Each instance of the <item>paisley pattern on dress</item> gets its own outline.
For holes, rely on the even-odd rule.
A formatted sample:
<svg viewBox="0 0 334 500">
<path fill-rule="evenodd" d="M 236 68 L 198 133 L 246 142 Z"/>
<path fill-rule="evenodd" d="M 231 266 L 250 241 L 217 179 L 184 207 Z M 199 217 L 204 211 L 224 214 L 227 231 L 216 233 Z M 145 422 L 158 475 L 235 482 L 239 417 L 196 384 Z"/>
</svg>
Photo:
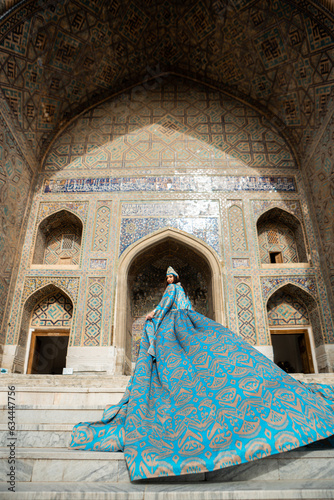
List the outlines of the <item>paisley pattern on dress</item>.
<svg viewBox="0 0 334 500">
<path fill-rule="evenodd" d="M 167 288 L 152 320 L 146 321 L 135 372 L 120 403 L 109 407 L 105 410 L 101 421 L 80 423 L 74 427 L 70 446 L 81 450 L 124 451 L 131 480 L 211 471 L 257 459 L 296 448 L 334 435 L 334 400 L 324 398 L 334 392 L 326 386 L 309 388 L 297 381 L 227 328 L 195 312 L 180 285 L 171 284 Z"/>
</svg>

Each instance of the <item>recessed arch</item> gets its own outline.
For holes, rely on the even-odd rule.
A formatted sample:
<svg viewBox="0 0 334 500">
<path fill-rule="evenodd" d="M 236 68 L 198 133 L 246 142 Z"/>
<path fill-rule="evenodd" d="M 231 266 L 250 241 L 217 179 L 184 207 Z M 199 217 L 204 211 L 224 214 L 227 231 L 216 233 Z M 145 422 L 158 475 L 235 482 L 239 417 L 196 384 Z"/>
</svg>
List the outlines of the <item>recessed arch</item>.
<svg viewBox="0 0 334 500">
<path fill-rule="evenodd" d="M 116 370 L 117 374 L 123 374 L 126 370 L 126 360 L 127 338 L 129 326 L 128 323 L 129 299 L 128 278 L 129 271 L 135 260 L 149 250 L 170 240 L 174 240 L 184 247 L 188 248 L 206 262 L 211 274 L 211 286 L 213 317 L 217 322 L 226 325 L 226 317 L 224 305 L 224 298 L 222 282 L 222 274 L 221 263 L 213 250 L 205 243 L 197 238 L 177 229 L 168 228 L 157 231 L 137 241 L 127 248 L 119 260 L 117 276 L 117 291 L 115 309 L 115 323 L 114 345 L 117 349 Z"/>
<path fill-rule="evenodd" d="M 32 260 L 32 265 L 44 265 L 48 266 L 79 265 L 82 235 L 83 231 L 83 223 L 80 217 L 71 211 L 66 209 L 61 209 L 50 214 L 40 222 L 37 228 Z"/>
<path fill-rule="evenodd" d="M 287 264 L 308 263 L 308 256 L 307 243 L 303 224 L 298 217 L 285 210 L 278 207 L 274 207 L 267 210 L 260 215 L 256 222 L 260 258 L 261 264 Z"/>
<path fill-rule="evenodd" d="M 312 373 L 322 366 L 323 361 L 322 354 L 317 352 L 318 348 L 323 346 L 324 342 L 319 307 L 316 299 L 309 293 L 301 287 L 294 283 L 287 283 L 274 289 L 266 301 L 266 309 L 268 325 L 271 336 L 273 346 L 275 363 L 279 357 L 285 354 L 289 360 L 290 366 L 295 364 L 294 371 L 302 371 L 305 373 Z M 301 344 L 304 351 L 300 356 L 299 350 Z"/>
<path fill-rule="evenodd" d="M 72 297 L 66 291 L 52 283 L 49 283 L 39 288 L 30 294 L 26 299 L 22 307 L 21 312 L 19 336 L 17 349 L 13 365 L 13 372 L 23 373 L 27 365 L 27 351 L 30 345 L 31 323 L 32 315 L 36 307 L 44 300 L 51 296 L 60 294 L 65 298 L 67 302 L 72 304 L 72 317 L 74 314 L 74 305 L 75 303 Z"/>
</svg>

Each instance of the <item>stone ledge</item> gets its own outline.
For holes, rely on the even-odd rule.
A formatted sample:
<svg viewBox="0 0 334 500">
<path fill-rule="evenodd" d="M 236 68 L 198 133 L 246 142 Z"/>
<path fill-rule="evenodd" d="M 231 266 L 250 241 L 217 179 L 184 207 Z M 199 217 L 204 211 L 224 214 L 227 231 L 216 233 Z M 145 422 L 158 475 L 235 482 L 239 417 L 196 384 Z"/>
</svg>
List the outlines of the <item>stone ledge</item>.
<svg viewBox="0 0 334 500">
<path fill-rule="evenodd" d="M 73 405 L 19 405 L 15 405 L 15 411 L 18 410 L 51 410 L 49 411 L 66 410 L 73 411 L 88 410 L 92 411 L 97 410 L 101 410 L 103 411 L 106 407 L 106 405 L 99 405 L 93 406 L 91 405 L 74 407 Z M 8 411 L 7 405 L 0 405 L 0 410 Z"/>
<path fill-rule="evenodd" d="M 33 432 L 46 431 L 68 431 L 72 430 L 73 426 L 72 424 L 54 423 L 44 423 L 46 424 L 40 423 L 24 423 L 26 424 L 16 423 L 16 431 L 21 432 L 19 431 L 25 432 L 29 431 Z M 0 424 L 0 432 L 8 432 L 8 424 Z"/>
<path fill-rule="evenodd" d="M 222 484 L 204 482 L 200 484 L 184 484 L 180 483 L 176 485 L 159 484 L 131 483 L 118 485 L 98 483 L 73 483 L 69 482 L 53 483 L 17 483 L 15 493 L 10 492 L 10 499 L 17 500 L 66 500 L 300 500 L 326 500 L 334 498 L 334 480 L 323 481 L 321 485 L 307 481 L 271 481 L 265 482 L 261 481 L 243 482 L 226 482 Z M 1 483 L 0 488 L 0 499 L 9 499 L 6 483 Z"/>
<path fill-rule="evenodd" d="M 29 386 L 48 387 L 58 386 L 65 387 L 92 387 L 96 388 L 101 387 L 120 387 L 125 388 L 130 380 L 130 376 L 114 376 L 97 373 L 96 374 L 92 373 L 90 376 L 77 374 L 69 375 L 41 375 L 19 374 L 0 374 L 0 383 L 3 388 L 4 386 L 7 393 L 8 385 L 22 386 Z"/>
<path fill-rule="evenodd" d="M 44 387 L 21 386 L 15 385 L 15 393 L 21 392 L 52 393 L 117 393 L 124 394 L 125 390 L 125 387 L 94 387 L 90 388 L 80 387 L 60 387 L 62 386 Z M 8 386 L 0 386 L 0 392 L 8 392 Z"/>
<path fill-rule="evenodd" d="M 76 457 L 79 459 L 105 459 L 109 457 L 111 459 L 123 460 L 125 455 L 121 452 L 107 452 L 87 451 L 65 448 L 53 449 L 55 448 L 18 448 L 16 452 L 16 458 L 23 458 L 46 459 L 72 459 Z M 307 459 L 314 459 L 323 458 L 334 459 L 334 448 L 313 450 L 302 447 L 298 449 L 272 455 L 260 460 L 267 460 L 280 459 L 278 460 L 296 459 L 300 460 Z M 8 454 L 8 449 L 5 447 L 0 447 L 0 457 L 6 457 Z M 259 461 L 252 461 L 251 463 L 259 463 Z"/>
</svg>

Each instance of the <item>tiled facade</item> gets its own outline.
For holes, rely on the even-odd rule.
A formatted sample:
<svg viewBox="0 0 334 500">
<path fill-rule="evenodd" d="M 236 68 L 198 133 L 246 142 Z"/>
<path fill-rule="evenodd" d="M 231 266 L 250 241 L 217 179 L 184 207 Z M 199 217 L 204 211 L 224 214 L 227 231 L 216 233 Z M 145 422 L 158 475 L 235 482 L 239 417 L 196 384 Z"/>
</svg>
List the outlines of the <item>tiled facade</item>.
<svg viewBox="0 0 334 500">
<path fill-rule="evenodd" d="M 334 342 L 331 314 L 318 253 L 319 249 L 310 215 L 302 177 L 288 147 L 269 123 L 264 121 L 252 110 L 252 119 L 245 124 L 244 140 L 251 147 L 253 136 L 261 136 L 266 147 L 274 140 L 291 159 L 291 163 L 283 167 L 280 158 L 254 168 L 237 154 L 222 155 L 224 147 L 207 135 L 204 129 L 193 132 L 186 128 L 167 126 L 161 106 L 168 110 L 168 123 L 185 122 L 191 108 L 196 108 L 197 123 L 208 126 L 233 109 L 243 110 L 238 103 L 235 107 L 232 99 L 177 78 L 168 79 L 125 117 L 121 136 L 115 135 L 114 128 L 118 118 L 112 117 L 113 99 L 84 114 L 59 136 L 45 159 L 44 171 L 40 173 L 29 219 L 7 335 L 7 345 L 19 344 L 26 300 L 42 288 L 51 284 L 71 298 L 74 308 L 69 348 L 107 347 L 114 344 L 113 330 L 115 323 L 115 298 L 117 294 L 117 274 L 120 260 L 140 242 L 166 228 L 191 236 L 211 250 L 221 264 L 220 270 L 224 288 L 226 324 L 253 345 L 266 346 L 270 343 L 269 326 L 280 324 L 295 325 L 301 311 L 317 335 L 316 346 L 320 347 Z M 83 225 L 79 260 L 71 267 L 37 266 L 32 261 L 38 226 L 48 217 L 65 210 L 79 218 Z M 150 308 L 163 289 L 160 284 L 157 292 L 140 303 L 145 304 L 138 314 L 133 313 L 132 351 L 135 357 L 145 307 Z M 276 240 L 290 258 L 284 258 L 285 267 L 271 265 L 263 255 L 270 250 L 268 231 L 276 231 Z M 295 286 L 286 301 L 269 298 L 278 290 L 289 284 Z M 103 143 L 96 148 L 90 147 L 91 129 L 104 131 Z M 147 254 L 163 278 L 166 256 L 158 253 L 155 261 Z M 205 292 L 194 291 L 190 291 L 201 311 L 205 313 Z M 257 221 L 266 219 L 266 214 L 274 214 L 265 233 L 259 232 Z M 306 260 L 300 260 L 296 238 L 303 239 Z M 136 156 L 130 161 L 135 145 L 142 144 L 142 162 Z M 182 160 L 182 152 L 191 146 L 196 155 Z M 162 144 L 171 151 L 170 160 L 160 154 Z M 119 165 L 110 158 L 123 162 L 122 178 L 118 175 Z M 145 293 L 134 285 L 139 290 L 131 307 L 137 308 L 138 296 Z M 285 234 L 282 227 L 291 223 L 293 228 Z M 316 309 L 308 309 L 307 296 Z M 332 369 L 322 361 L 321 370 Z M 298 236 L 293 232 L 298 225 L 301 231 Z M 248 108 L 244 107 L 243 117 L 250 113 Z M 181 253 L 178 265 L 184 266 Z M 194 260 L 192 272 L 196 274 L 196 264 Z M 108 150 L 111 156 L 100 156 Z M 200 111 L 205 100 L 205 112 Z M 75 149 L 77 158 L 70 156 Z M 197 270 L 204 275 L 199 263 Z M 237 143 L 230 135 L 231 144 Z M 198 290 L 207 287 L 199 284 Z"/>
<path fill-rule="evenodd" d="M 17 247 L 20 240 L 20 232 L 23 226 L 25 212 L 27 204 L 29 204 L 29 193 L 32 185 L 33 173 L 10 129 L 0 112 L 0 222 L 0 326 L 4 316 L 7 298 L 10 292 L 10 283 L 13 272 Z M 3 344 L 5 340 L 5 332 L 1 329 L 0 338 L 0 344 Z"/>
<path fill-rule="evenodd" d="M 5 342 L 11 354 L 26 337 L 33 309 L 45 294 L 64 293 L 74 305 L 69 348 L 113 346 L 119 263 L 141 243 L 168 227 L 205 245 L 219 261 L 222 279 L 226 324 L 257 346 L 267 346 L 270 342 L 267 302 L 285 290 L 286 304 L 302 304 L 312 327 L 322 370 L 334 366 L 334 287 L 333 86 L 334 16 L 321 2 L 289 0 L 266 2 L 261 0 L 160 2 L 124 0 L 69 0 L 49 2 L 7 0 L 0 8 L 0 323 L 0 349 Z M 69 266 L 58 267 L 69 239 L 55 235 L 46 253 L 38 226 L 63 210 L 83 224 L 80 239 L 70 226 L 66 233 L 75 235 Z M 270 265 L 269 251 L 283 253 L 283 266 Z M 17 367 L 22 367 L 22 355 L 15 353 Z M 328 346 L 332 346 L 332 360 L 325 359 Z"/>
</svg>

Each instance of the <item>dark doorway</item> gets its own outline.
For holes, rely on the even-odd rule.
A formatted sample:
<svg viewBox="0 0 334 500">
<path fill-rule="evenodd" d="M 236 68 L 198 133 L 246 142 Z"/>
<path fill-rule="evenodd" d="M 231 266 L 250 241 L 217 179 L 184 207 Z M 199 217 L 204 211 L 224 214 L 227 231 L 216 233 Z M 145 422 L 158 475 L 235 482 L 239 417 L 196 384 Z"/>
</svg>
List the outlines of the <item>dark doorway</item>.
<svg viewBox="0 0 334 500">
<path fill-rule="evenodd" d="M 132 345 L 127 345 L 126 349 L 128 358 L 135 362 L 137 358 L 139 346 L 146 314 L 157 306 L 166 288 L 166 270 L 169 265 L 173 266 L 180 276 L 182 284 L 188 295 L 195 310 L 208 317 L 214 319 L 214 315 L 212 299 L 212 278 L 210 268 L 205 259 L 187 245 L 173 238 L 169 238 L 149 248 L 134 260 L 128 274 L 128 309 L 131 313 L 128 324 L 129 339 L 132 339 Z"/>
<path fill-rule="evenodd" d="M 63 369 L 66 365 L 66 359 L 69 336 L 69 332 L 54 332 L 33 332 L 32 337 L 27 373 L 34 374 L 52 374 L 57 375 L 62 374 Z"/>
<path fill-rule="evenodd" d="M 274 355 L 274 362 L 282 369 L 288 373 L 314 373 L 314 368 L 308 330 L 299 330 L 291 331 L 277 330 L 275 331 L 271 331 L 271 336 Z"/>
<path fill-rule="evenodd" d="M 270 258 L 270 263 L 283 263 L 282 252 L 269 252 Z"/>
</svg>

